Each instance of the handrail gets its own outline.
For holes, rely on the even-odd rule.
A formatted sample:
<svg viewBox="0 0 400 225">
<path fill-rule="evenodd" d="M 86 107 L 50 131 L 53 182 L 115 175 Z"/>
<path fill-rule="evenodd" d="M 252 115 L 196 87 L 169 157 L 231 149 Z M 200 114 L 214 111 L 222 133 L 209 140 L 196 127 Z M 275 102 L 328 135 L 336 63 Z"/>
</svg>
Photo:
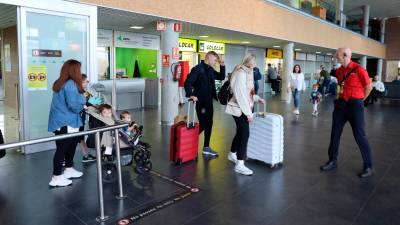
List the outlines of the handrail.
<svg viewBox="0 0 400 225">
<path fill-rule="evenodd" d="M 129 125 L 127 122 L 126 124 L 112 125 L 99 128 L 92 129 L 85 131 L 60 135 L 55 136 L 29 140 L 26 141 L 16 142 L 5 144 L 1 144 L 0 146 L 0 150 L 11 148 L 19 147 L 41 143 L 59 140 L 75 137 L 81 136 L 85 136 L 90 134 L 94 134 L 98 132 L 102 132 L 112 130 L 123 128 L 128 126 Z"/>
<path fill-rule="evenodd" d="M 121 167 L 121 161 L 119 139 L 119 129 L 126 127 L 130 124 L 124 122 L 123 124 L 113 125 L 103 127 L 74 133 L 59 135 L 53 137 L 49 137 L 30 140 L 0 145 L 0 150 L 5 149 L 18 147 L 41 143 L 65 139 L 92 134 L 95 134 L 95 142 L 97 158 L 97 169 L 98 191 L 98 196 L 100 212 L 100 216 L 96 217 L 96 221 L 103 222 L 110 218 L 104 214 L 104 204 L 103 187 L 102 180 L 101 147 L 100 132 L 109 131 L 114 130 L 115 143 L 115 147 L 117 162 L 117 168 L 119 191 L 119 195 L 115 197 L 121 200 L 127 197 L 123 192 L 122 176 Z"/>
</svg>

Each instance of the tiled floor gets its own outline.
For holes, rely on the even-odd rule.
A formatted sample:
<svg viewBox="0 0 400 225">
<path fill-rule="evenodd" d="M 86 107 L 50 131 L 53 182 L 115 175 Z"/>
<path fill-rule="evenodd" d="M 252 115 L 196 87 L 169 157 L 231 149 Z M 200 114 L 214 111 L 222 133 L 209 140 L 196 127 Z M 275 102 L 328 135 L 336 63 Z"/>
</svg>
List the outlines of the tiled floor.
<svg viewBox="0 0 400 225">
<path fill-rule="evenodd" d="M 338 171 L 331 173 L 321 173 L 317 167 L 326 161 L 331 125 L 332 99 L 327 99 L 320 105 L 320 115 L 317 119 L 311 116 L 311 106 L 307 102 L 307 97 L 303 96 L 303 105 L 300 116 L 291 115 L 291 105 L 280 101 L 276 96 L 268 98 L 268 111 L 283 114 L 285 121 L 285 156 L 283 168 L 271 169 L 261 163 L 249 161 L 248 165 L 255 171 L 254 176 L 249 177 L 238 175 L 233 172 L 233 166 L 226 158 L 234 132 L 235 126 L 232 118 L 224 114 L 222 107 L 216 103 L 212 141 L 212 147 L 219 151 L 221 155 L 217 160 L 200 157 L 198 162 L 189 163 L 180 167 L 173 165 L 168 161 L 169 143 L 169 128 L 160 126 L 158 122 L 159 110 L 151 109 L 133 112 L 136 120 L 145 125 L 145 140 L 153 145 L 152 161 L 155 170 L 186 183 L 192 184 L 200 188 L 201 192 L 138 221 L 134 224 L 177 224 L 193 225 L 214 224 L 315 225 L 396 225 L 400 224 L 400 130 L 400 103 L 386 102 L 371 106 L 366 109 L 367 132 L 373 151 L 376 175 L 370 179 L 360 180 L 356 175 L 362 164 L 360 153 L 356 145 L 349 125 L 346 126 L 342 138 Z M 48 185 L 51 174 L 53 151 L 24 156 L 10 151 L 6 158 L 0 160 L 0 224 L 30 224 L 34 225 L 51 224 L 96 224 L 95 218 L 98 214 L 98 207 L 95 164 L 82 165 L 79 154 L 75 157 L 76 167 L 86 173 L 82 179 L 74 180 L 73 186 L 49 190 Z M 117 184 L 105 184 L 105 206 L 106 214 L 112 216 L 111 221 L 133 213 L 148 205 L 173 195 L 181 190 L 175 185 L 153 176 L 138 176 L 126 166 L 123 170 L 124 187 L 129 197 L 122 201 L 114 199 L 118 189 Z"/>
</svg>

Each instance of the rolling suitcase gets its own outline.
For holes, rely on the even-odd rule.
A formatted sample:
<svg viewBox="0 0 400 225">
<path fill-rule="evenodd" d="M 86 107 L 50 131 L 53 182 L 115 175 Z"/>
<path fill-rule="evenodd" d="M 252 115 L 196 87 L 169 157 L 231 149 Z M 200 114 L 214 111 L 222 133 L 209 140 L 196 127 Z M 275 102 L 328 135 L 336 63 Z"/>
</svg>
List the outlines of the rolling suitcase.
<svg viewBox="0 0 400 225">
<path fill-rule="evenodd" d="M 175 124 L 171 127 L 170 146 L 170 160 L 178 164 L 180 164 L 197 159 L 198 152 L 199 138 L 199 124 L 195 122 L 195 117 L 196 113 L 195 106 L 196 103 L 193 103 L 193 120 L 194 121 L 190 122 L 190 117 L 191 101 L 189 101 L 188 106 L 188 115 L 187 122 L 182 121 Z"/>
<path fill-rule="evenodd" d="M 248 143 L 247 154 L 248 158 L 257 160 L 265 162 L 273 168 L 283 162 L 284 140 L 283 117 L 277 114 L 267 113 L 265 109 L 265 103 L 264 106 L 264 112 L 259 113 L 259 105 L 258 108 L 257 113 L 254 114 L 254 121 L 250 125 L 250 134 Z"/>
</svg>

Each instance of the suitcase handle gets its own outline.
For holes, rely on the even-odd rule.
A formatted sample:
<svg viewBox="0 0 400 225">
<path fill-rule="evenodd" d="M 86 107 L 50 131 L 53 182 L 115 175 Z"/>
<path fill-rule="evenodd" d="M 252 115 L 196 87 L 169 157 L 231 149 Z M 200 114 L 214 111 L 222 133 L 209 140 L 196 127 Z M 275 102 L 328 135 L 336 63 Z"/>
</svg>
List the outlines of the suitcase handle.
<svg viewBox="0 0 400 225">
<path fill-rule="evenodd" d="M 195 126 L 196 110 L 196 102 L 191 99 L 189 99 L 188 104 L 187 122 L 187 128 L 194 128 Z M 191 123 L 190 119 L 190 113 L 191 103 L 193 103 L 193 119 Z"/>
<path fill-rule="evenodd" d="M 260 104 L 263 104 L 258 102 L 257 103 L 257 107 L 255 108 L 257 108 L 256 112 L 256 116 L 259 117 L 265 117 L 266 113 L 266 102 L 264 98 L 264 102 L 263 107 L 264 105 L 263 110 L 263 112 L 260 112 Z"/>
</svg>

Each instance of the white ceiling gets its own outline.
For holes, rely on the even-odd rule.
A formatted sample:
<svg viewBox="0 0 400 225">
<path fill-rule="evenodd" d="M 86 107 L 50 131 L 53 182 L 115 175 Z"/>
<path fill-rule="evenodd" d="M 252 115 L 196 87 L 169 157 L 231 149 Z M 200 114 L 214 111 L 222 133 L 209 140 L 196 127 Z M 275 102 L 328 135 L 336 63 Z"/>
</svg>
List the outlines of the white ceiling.
<svg viewBox="0 0 400 225">
<path fill-rule="evenodd" d="M 370 17 L 373 18 L 383 18 L 387 17 L 388 18 L 400 16 L 400 0 L 344 0 L 344 13 L 350 15 L 358 14 L 362 13 L 361 8 L 364 5 L 370 5 Z M 335 6 L 337 0 L 323 0 L 323 1 L 328 3 L 331 5 Z"/>
<path fill-rule="evenodd" d="M 229 30 L 217 28 L 191 23 L 183 22 L 182 31 L 180 35 L 182 37 L 200 40 L 204 40 L 227 43 L 228 44 L 234 44 L 265 48 L 275 48 L 272 46 L 281 46 L 277 48 L 282 48 L 285 41 L 276 39 Z M 98 10 L 98 27 L 102 29 L 112 29 L 121 31 L 142 33 L 160 35 L 160 32 L 156 30 L 156 21 L 163 18 L 152 16 L 139 14 L 131 12 L 107 8 L 99 7 Z M 315 52 L 319 51 L 323 53 L 333 53 L 334 50 L 313 46 L 301 44 L 295 44 L 295 48 L 300 48 L 304 52 Z M 140 30 L 137 30 L 130 28 L 132 26 L 143 26 L 144 28 Z M 250 44 L 242 44 L 242 42 L 249 40 Z M 201 38 L 202 35 L 210 36 L 207 38 Z"/>
<path fill-rule="evenodd" d="M 1 4 L 0 5 L 0 29 L 3 29 L 11 26 L 16 25 L 16 19 L 17 15 L 16 6 Z"/>
</svg>

